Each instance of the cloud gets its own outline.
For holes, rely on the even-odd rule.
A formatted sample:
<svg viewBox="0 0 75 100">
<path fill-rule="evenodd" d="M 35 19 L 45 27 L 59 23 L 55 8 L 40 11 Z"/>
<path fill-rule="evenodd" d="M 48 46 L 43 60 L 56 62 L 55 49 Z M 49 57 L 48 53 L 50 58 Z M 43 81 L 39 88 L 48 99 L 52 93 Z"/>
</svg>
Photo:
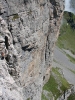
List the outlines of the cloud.
<svg viewBox="0 0 75 100">
<path fill-rule="evenodd" d="M 71 10 L 70 7 L 70 0 L 65 0 L 65 11 L 70 11 Z"/>
<path fill-rule="evenodd" d="M 65 0 L 65 11 L 71 12 L 75 14 L 75 0 Z"/>
</svg>

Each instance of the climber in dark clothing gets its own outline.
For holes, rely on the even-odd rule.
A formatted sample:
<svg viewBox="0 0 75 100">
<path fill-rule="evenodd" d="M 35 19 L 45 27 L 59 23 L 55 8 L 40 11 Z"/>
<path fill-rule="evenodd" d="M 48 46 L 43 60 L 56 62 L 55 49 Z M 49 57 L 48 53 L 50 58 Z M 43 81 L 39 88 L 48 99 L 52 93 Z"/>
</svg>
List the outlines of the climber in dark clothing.
<svg viewBox="0 0 75 100">
<path fill-rule="evenodd" d="M 5 57 L 5 56 L 4 52 L 1 52 L 1 59 L 2 61 Z"/>
</svg>

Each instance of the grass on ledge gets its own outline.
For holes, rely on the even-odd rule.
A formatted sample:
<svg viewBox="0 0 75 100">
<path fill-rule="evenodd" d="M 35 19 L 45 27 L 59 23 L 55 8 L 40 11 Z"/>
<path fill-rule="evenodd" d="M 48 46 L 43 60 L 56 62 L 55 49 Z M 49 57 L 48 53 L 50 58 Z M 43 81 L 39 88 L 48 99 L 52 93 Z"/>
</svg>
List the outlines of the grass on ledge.
<svg viewBox="0 0 75 100">
<path fill-rule="evenodd" d="M 70 50 L 72 53 L 75 54 L 75 28 L 73 28 L 72 26 L 75 26 L 75 15 L 71 13 L 70 15 L 68 12 L 64 12 L 64 15 L 63 15 L 63 22 L 60 28 L 60 34 L 58 38 L 57 43 L 56 44 L 59 48 L 61 48 L 61 49 L 64 48 L 64 49 Z M 70 22 L 70 21 L 72 21 Z M 71 16 L 70 16 L 71 15 Z"/>
<path fill-rule="evenodd" d="M 68 54 L 66 54 L 68 58 L 69 58 L 71 62 L 75 64 L 75 58 L 74 58 Z"/>
<path fill-rule="evenodd" d="M 71 25 L 67 25 L 67 23 L 63 25 L 62 25 L 60 29 L 60 34 L 57 41 L 56 45 L 60 48 L 62 49 L 63 48 L 69 50 L 74 54 L 75 54 L 75 30 L 74 30 L 69 26 Z"/>
<path fill-rule="evenodd" d="M 42 100 L 48 100 L 44 94 L 42 92 Z"/>
<path fill-rule="evenodd" d="M 74 93 L 70 95 L 67 100 L 75 100 L 75 93 Z"/>
<path fill-rule="evenodd" d="M 50 92 L 51 91 L 52 92 L 54 97 L 57 99 L 60 95 L 61 94 L 59 89 L 58 91 L 58 85 L 56 81 L 52 75 L 51 76 L 48 82 L 44 85 L 43 90 L 46 90 Z"/>
<path fill-rule="evenodd" d="M 68 68 L 71 72 L 75 74 L 75 70 L 70 69 Z"/>
<path fill-rule="evenodd" d="M 51 74 L 49 81 L 44 85 L 43 90 L 47 90 L 48 92 L 52 92 L 53 95 L 55 97 L 55 100 L 57 100 L 57 99 L 61 94 L 63 94 L 64 91 L 66 91 L 68 88 L 70 88 L 70 86 L 69 83 L 67 81 L 59 72 L 59 68 L 52 68 L 52 70 L 56 77 L 58 78 L 56 78 Z M 61 87 L 60 84 L 58 84 L 58 79 L 61 82 Z M 59 86 L 60 86 L 60 87 Z M 59 87 L 59 88 L 58 87 Z M 59 89 L 60 88 L 60 89 Z"/>
<path fill-rule="evenodd" d="M 14 14 L 12 19 L 13 21 L 19 18 L 19 15 L 18 14 Z"/>
<path fill-rule="evenodd" d="M 62 91 L 62 92 L 68 90 L 66 89 L 70 88 L 70 85 L 69 84 L 62 74 L 60 74 L 58 70 L 60 70 L 60 68 L 56 67 L 57 68 L 53 68 L 53 72 L 55 73 L 62 84 L 60 88 Z"/>
</svg>

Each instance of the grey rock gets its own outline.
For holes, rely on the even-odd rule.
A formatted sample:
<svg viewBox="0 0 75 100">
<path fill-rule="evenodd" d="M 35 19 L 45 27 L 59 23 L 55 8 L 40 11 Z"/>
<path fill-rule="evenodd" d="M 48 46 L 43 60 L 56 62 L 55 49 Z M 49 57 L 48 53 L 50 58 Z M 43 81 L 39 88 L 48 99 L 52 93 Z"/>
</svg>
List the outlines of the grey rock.
<svg viewBox="0 0 75 100">
<path fill-rule="evenodd" d="M 53 54 L 55 43 L 57 39 L 59 32 L 60 25 L 61 19 L 63 15 L 64 4 L 64 0 L 60 1 L 60 0 L 17 0 L 0 0 L 0 45 L 0 58 L 2 58 L 2 56 L 1 52 L 5 53 L 4 54 L 4 59 L 0 60 L 1 71 L 0 76 L 1 83 L 0 88 L 1 86 L 0 93 L 1 97 L 0 99 L 11 100 L 29 100 L 27 99 L 34 100 L 41 100 L 41 96 L 42 90 L 43 85 L 47 82 L 50 76 L 50 74 L 53 58 Z M 9 80 L 6 80 L 6 78 L 9 78 Z M 3 90 L 4 92 L 4 93 L 2 92 Z"/>
</svg>

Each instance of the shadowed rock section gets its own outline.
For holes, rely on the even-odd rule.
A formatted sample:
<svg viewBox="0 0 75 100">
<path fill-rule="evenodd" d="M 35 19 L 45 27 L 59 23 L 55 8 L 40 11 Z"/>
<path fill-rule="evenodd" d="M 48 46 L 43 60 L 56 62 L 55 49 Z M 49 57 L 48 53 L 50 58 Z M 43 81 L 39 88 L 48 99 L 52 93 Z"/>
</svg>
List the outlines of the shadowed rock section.
<svg viewBox="0 0 75 100">
<path fill-rule="evenodd" d="M 0 0 L 0 54 L 1 54 L 2 51 L 4 54 L 4 59 L 2 59 L 0 61 L 1 66 L 0 68 L 1 72 L 0 79 L 0 100 L 12 100 L 10 99 L 17 100 L 41 100 L 41 96 L 42 90 L 43 85 L 47 82 L 50 76 L 50 72 L 53 59 L 53 54 L 54 46 L 58 36 L 59 32 L 60 24 L 63 13 L 64 5 L 64 0 L 60 1 L 60 0 L 17 0 Z M 0 55 L 0 57 L 1 59 L 2 57 L 2 55 Z M 2 80 L 3 77 L 3 82 Z"/>
</svg>

